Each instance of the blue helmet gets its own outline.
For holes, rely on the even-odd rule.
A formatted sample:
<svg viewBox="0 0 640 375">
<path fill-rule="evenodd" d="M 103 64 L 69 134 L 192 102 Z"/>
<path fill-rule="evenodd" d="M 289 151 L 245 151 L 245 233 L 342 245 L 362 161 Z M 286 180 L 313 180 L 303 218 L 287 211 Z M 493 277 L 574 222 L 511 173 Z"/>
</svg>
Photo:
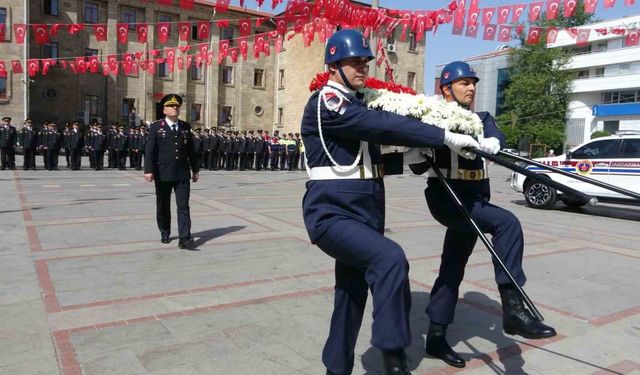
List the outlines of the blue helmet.
<svg viewBox="0 0 640 375">
<path fill-rule="evenodd" d="M 345 30 L 340 30 L 333 34 L 327 43 L 325 54 L 325 64 L 329 64 L 337 62 L 344 59 L 355 57 L 366 57 L 369 61 L 375 58 L 370 48 L 368 40 L 359 31 L 351 29 L 343 29 Z"/>
<path fill-rule="evenodd" d="M 441 73 L 440 80 L 440 87 L 450 84 L 457 80 L 464 78 L 473 78 L 476 82 L 480 81 L 475 71 L 468 63 L 461 61 L 455 61 L 446 65 L 443 69 Z"/>
</svg>

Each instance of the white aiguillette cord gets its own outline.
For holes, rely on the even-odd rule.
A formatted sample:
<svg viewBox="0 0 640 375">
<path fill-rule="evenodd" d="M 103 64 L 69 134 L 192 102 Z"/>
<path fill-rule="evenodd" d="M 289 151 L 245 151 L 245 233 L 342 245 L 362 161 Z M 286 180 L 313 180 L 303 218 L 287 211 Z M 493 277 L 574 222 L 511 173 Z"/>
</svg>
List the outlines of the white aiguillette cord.
<svg viewBox="0 0 640 375">
<path fill-rule="evenodd" d="M 360 143 L 356 158 L 353 164 L 349 166 L 343 166 L 337 163 L 328 150 L 323 137 L 321 118 L 321 104 L 323 101 L 328 110 L 339 111 L 344 101 L 349 101 L 339 90 L 326 86 L 321 89 L 321 90 L 318 96 L 317 113 L 317 117 L 319 136 L 322 145 L 325 153 L 333 165 L 335 169 L 341 172 L 348 172 L 356 168 L 360 162 L 366 142 L 362 141 Z M 326 94 L 329 93 L 335 94 L 339 98 L 339 102 L 332 104 L 327 101 Z"/>
</svg>

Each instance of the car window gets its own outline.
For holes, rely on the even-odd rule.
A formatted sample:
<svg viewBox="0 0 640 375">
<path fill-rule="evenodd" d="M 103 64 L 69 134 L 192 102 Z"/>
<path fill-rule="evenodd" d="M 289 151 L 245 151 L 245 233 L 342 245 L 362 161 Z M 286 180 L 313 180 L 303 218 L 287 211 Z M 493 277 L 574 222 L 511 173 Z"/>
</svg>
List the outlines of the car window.
<svg viewBox="0 0 640 375">
<path fill-rule="evenodd" d="M 572 154 L 572 159 L 595 159 L 606 158 L 619 157 L 618 152 L 619 140 L 613 139 L 607 140 L 602 140 L 591 142 L 575 150 Z"/>
<path fill-rule="evenodd" d="M 622 150 L 621 154 L 623 158 L 640 158 L 640 138 L 636 139 L 623 139 Z"/>
</svg>

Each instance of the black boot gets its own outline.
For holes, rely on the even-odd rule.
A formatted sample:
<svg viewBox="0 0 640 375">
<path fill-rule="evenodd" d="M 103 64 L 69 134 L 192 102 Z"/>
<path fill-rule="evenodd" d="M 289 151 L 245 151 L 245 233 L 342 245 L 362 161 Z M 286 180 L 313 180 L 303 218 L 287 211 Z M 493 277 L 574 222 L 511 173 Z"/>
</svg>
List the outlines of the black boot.
<svg viewBox="0 0 640 375">
<path fill-rule="evenodd" d="M 441 359 L 446 363 L 454 367 L 460 368 L 465 367 L 465 362 L 449 345 L 446 340 L 446 333 L 447 325 L 443 325 L 431 322 L 427 336 L 425 349 L 428 354 Z"/>
<path fill-rule="evenodd" d="M 384 369 L 384 375 L 412 375 L 407 367 L 406 359 L 406 355 L 404 349 L 400 349 L 396 350 L 382 350 Z"/>
<path fill-rule="evenodd" d="M 542 323 L 532 315 L 530 311 L 526 309 L 519 293 L 513 285 L 500 285 L 499 288 L 502 304 L 503 312 L 503 326 L 505 333 L 512 335 L 519 335 L 525 338 L 534 339 L 548 338 L 556 335 L 555 329 Z"/>
</svg>

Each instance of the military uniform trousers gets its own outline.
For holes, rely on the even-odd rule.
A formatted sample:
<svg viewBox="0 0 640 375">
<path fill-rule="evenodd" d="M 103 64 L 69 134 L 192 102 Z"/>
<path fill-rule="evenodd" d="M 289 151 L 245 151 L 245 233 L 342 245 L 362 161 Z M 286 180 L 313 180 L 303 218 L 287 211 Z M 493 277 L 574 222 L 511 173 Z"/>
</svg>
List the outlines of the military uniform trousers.
<svg viewBox="0 0 640 375">
<path fill-rule="evenodd" d="M 71 156 L 71 168 L 74 170 L 79 170 L 81 166 L 81 162 L 82 150 L 81 148 L 72 148 L 71 150 L 70 148 Z"/>
<path fill-rule="evenodd" d="M 464 276 L 465 267 L 477 240 L 477 235 L 473 229 L 460 212 L 456 204 L 448 194 L 443 185 L 436 178 L 429 178 L 428 188 L 424 192 L 430 212 L 437 221 L 447 227 L 441 259 L 441 263 L 438 276 L 431 291 L 426 311 L 432 321 L 446 325 L 453 322 L 455 308 L 458 298 L 459 286 Z M 478 195 L 465 194 L 454 187 L 459 198 L 483 233 L 490 233 L 492 237 L 492 243 L 497 253 L 517 282 L 521 287 L 526 281 L 526 277 L 522 267 L 522 261 L 524 244 L 521 226 L 518 220 L 511 212 L 489 203 L 489 197 L 482 197 Z M 495 278 L 498 285 L 505 285 L 511 283 L 509 278 L 493 258 Z"/>
<path fill-rule="evenodd" d="M 191 226 L 189 200 L 190 196 L 190 180 L 186 179 L 175 181 L 161 181 L 155 179 L 157 218 L 157 225 L 162 235 L 170 236 L 171 230 L 171 215 L 170 206 L 171 192 L 174 190 L 177 209 L 177 217 L 179 236 L 179 240 L 186 240 L 191 238 Z"/>
<path fill-rule="evenodd" d="M 9 148 L 11 147 L 0 147 L 0 165 L 3 170 L 11 167 L 10 163 L 10 159 L 9 155 L 10 153 Z"/>
<path fill-rule="evenodd" d="M 58 169 L 58 164 L 59 154 L 60 150 L 57 148 L 50 148 L 46 150 L 47 164 L 47 168 L 49 171 Z"/>
<path fill-rule="evenodd" d="M 34 171 L 36 168 L 36 160 L 35 162 L 36 149 L 34 148 L 24 148 L 23 151 L 24 156 L 23 163 L 23 170 L 33 169 Z"/>
</svg>

